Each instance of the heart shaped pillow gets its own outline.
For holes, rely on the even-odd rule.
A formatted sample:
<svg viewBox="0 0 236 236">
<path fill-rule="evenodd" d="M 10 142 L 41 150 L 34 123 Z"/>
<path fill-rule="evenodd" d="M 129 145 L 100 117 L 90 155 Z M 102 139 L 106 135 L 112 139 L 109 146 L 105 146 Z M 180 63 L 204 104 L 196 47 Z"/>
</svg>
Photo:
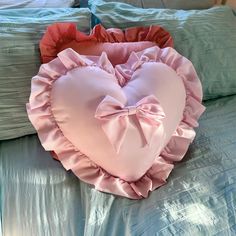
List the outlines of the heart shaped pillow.
<svg viewBox="0 0 236 236">
<path fill-rule="evenodd" d="M 113 66 L 104 52 L 101 56 L 82 56 L 71 49 L 67 49 L 59 53 L 57 58 L 47 64 L 42 65 L 38 74 L 32 80 L 32 89 L 29 103 L 27 109 L 30 120 L 37 130 L 40 139 L 45 149 L 53 152 L 67 170 L 71 169 L 79 178 L 94 185 L 99 190 L 136 199 L 148 196 L 148 192 L 164 184 L 173 167 L 173 162 L 181 160 L 195 135 L 193 128 L 198 125 L 197 120 L 205 109 L 201 104 L 202 90 L 200 82 L 191 62 L 177 53 L 173 48 L 167 48 L 161 49 L 155 46 L 137 53 L 133 52 L 125 64 Z"/>
</svg>

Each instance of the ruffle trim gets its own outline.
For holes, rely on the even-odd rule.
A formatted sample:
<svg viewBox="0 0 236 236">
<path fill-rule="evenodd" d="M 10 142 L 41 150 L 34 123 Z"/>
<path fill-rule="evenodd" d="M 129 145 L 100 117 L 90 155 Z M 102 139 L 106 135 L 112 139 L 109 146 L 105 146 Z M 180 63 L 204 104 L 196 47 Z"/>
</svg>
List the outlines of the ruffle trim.
<svg viewBox="0 0 236 236">
<path fill-rule="evenodd" d="M 134 27 L 123 30 L 115 28 L 106 29 L 100 24 L 95 26 L 89 36 L 80 31 L 76 29 L 76 24 L 72 23 L 55 23 L 48 27 L 46 32 L 40 42 L 40 46 L 41 58 L 43 63 L 47 63 L 56 57 L 63 45 L 70 43 L 71 41 L 82 42 L 90 41 L 99 42 L 121 43 L 124 42 L 133 42 L 146 41 L 155 42 L 160 48 L 169 47 L 173 47 L 173 40 L 170 34 L 160 26 L 155 25 L 147 27 Z"/>
<path fill-rule="evenodd" d="M 132 53 L 127 63 L 113 68 L 108 66 L 104 67 L 106 61 L 108 60 L 104 52 L 96 62 L 89 58 L 80 55 L 71 49 L 67 49 L 59 53 L 57 58 L 47 64 L 42 65 L 37 76 L 32 79 L 31 96 L 27 108 L 29 118 L 37 131 L 41 142 L 44 148 L 49 151 L 53 151 L 66 170 L 72 170 L 81 180 L 94 185 L 97 190 L 107 192 L 134 199 L 146 198 L 149 192 L 166 183 L 166 180 L 174 166 L 173 162 L 181 160 L 186 152 L 195 135 L 193 128 L 198 126 L 197 120 L 204 110 L 204 106 L 201 105 L 202 95 L 201 84 L 193 67 L 190 61 L 184 58 L 171 48 L 160 49 L 159 47 L 152 47 L 138 53 Z M 152 167 L 138 180 L 134 182 L 127 182 L 117 177 L 111 175 L 93 162 L 76 148 L 70 142 L 64 135 L 55 121 L 51 108 L 50 99 L 50 95 L 52 86 L 55 81 L 70 70 L 82 66 L 98 66 L 109 73 L 114 73 L 118 75 L 120 84 L 123 85 L 128 81 L 136 69 L 138 69 L 144 62 L 157 61 L 165 63 L 173 68 L 183 80 L 187 92 L 186 105 L 184 112 L 183 119 L 173 135 L 171 139 L 160 155 L 156 157 Z M 39 121 L 44 119 L 44 123 Z"/>
<path fill-rule="evenodd" d="M 164 160 L 172 163 L 181 160 L 186 153 L 188 148 L 190 144 L 193 140 L 196 134 L 193 128 L 199 125 L 197 121 L 201 115 L 205 111 L 205 107 L 201 104 L 203 95 L 202 92 L 202 85 L 192 64 L 189 60 L 181 55 L 174 49 L 169 47 L 162 49 L 156 47 L 152 47 L 140 52 L 131 54 L 126 64 L 118 65 L 116 67 L 116 76 L 118 79 L 120 86 L 123 87 L 131 78 L 134 72 L 146 62 L 159 62 L 163 63 L 167 65 L 176 71 L 177 75 L 181 78 L 185 87 L 186 92 L 186 96 L 185 107 L 182 120 L 166 146 L 163 150 L 160 155 Z"/>
</svg>

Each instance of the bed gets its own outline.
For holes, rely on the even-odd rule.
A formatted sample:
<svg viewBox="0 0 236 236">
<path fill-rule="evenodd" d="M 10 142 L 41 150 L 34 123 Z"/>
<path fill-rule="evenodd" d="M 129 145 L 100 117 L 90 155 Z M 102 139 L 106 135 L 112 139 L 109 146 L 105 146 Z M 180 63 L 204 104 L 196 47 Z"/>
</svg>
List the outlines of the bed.
<svg viewBox="0 0 236 236">
<path fill-rule="evenodd" d="M 99 192 L 92 187 L 80 181 L 71 173 L 64 170 L 58 162 L 53 160 L 48 153 L 43 150 L 36 135 L 27 136 L 12 140 L 2 141 L 0 145 L 1 203 L 1 219 L 3 235 L 43 235 L 72 235 L 196 235 L 234 235 L 236 231 L 236 144 L 235 140 L 236 126 L 236 96 L 227 97 L 206 102 L 207 111 L 200 120 L 200 127 L 197 132 L 197 137 L 183 161 L 177 165 L 169 178 L 168 184 L 153 192 L 148 199 L 140 200 L 131 200 Z"/>
<path fill-rule="evenodd" d="M 196 137 L 183 160 L 177 164 L 168 179 L 168 183 L 150 194 L 147 199 L 133 200 L 100 192 L 93 187 L 81 181 L 70 171 L 66 171 L 59 162 L 51 158 L 50 154 L 43 149 L 36 134 L 32 131 L 32 127 L 19 129 L 18 136 L 10 138 L 5 135 L 0 142 L 0 235 L 7 236 L 47 236 L 55 235 L 60 236 L 101 235 L 110 236 L 123 235 L 127 236 L 152 235 L 160 236 L 179 235 L 236 235 L 236 95 L 232 94 L 217 97 L 207 89 L 209 97 L 204 102 L 206 110 L 199 122 L 199 126 Z M 93 12 L 97 15 L 100 22 L 98 10 Z M 23 96 L 22 103 L 27 99 Z M 24 132 L 31 133 L 26 136 Z"/>
</svg>

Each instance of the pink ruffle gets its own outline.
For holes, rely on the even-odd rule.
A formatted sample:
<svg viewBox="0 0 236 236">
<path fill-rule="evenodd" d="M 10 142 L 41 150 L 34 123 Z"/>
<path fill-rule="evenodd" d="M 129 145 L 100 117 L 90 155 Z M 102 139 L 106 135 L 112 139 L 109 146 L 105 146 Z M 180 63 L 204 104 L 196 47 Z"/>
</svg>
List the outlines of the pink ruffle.
<svg viewBox="0 0 236 236">
<path fill-rule="evenodd" d="M 174 49 L 170 48 L 161 49 L 158 47 L 153 47 L 139 53 L 132 53 L 127 63 L 122 65 L 116 66 L 114 70 L 110 68 L 106 68 L 92 57 L 87 57 L 81 56 L 70 49 L 67 49 L 58 54 L 58 58 L 46 64 L 42 65 L 38 74 L 32 81 L 32 89 L 29 104 L 27 104 L 27 109 L 30 120 L 38 132 L 39 137 L 44 148 L 49 151 L 53 151 L 66 170 L 72 170 L 76 176 L 87 183 L 92 184 L 99 190 L 134 199 L 146 198 L 149 192 L 166 183 L 166 180 L 174 166 L 173 163 L 182 159 L 186 152 L 195 135 L 193 128 L 198 126 L 197 120 L 203 112 L 205 108 L 201 105 L 202 95 L 202 91 L 201 84 L 193 67 L 190 61 L 178 54 Z M 82 66 L 98 66 L 109 73 L 116 73 L 122 87 L 128 82 L 135 70 L 139 68 L 144 62 L 162 62 L 173 68 L 182 79 L 185 86 L 187 95 L 185 108 L 182 120 L 169 142 L 160 155 L 156 157 L 152 167 L 138 180 L 134 182 L 127 182 L 117 177 L 111 175 L 93 162 L 67 140 L 54 119 L 51 109 L 50 96 L 52 86 L 55 81 L 70 70 Z"/>
<path fill-rule="evenodd" d="M 160 48 L 169 47 L 173 47 L 173 40 L 170 34 L 160 26 L 155 25 L 147 27 L 134 27 L 123 30 L 115 28 L 106 29 L 100 24 L 95 26 L 89 36 L 80 31 L 76 29 L 76 24 L 72 23 L 55 23 L 48 27 L 47 30 L 40 43 L 40 49 L 42 61 L 44 63 L 46 63 L 57 57 L 57 54 L 61 51 L 65 49 L 70 42 L 75 41 L 78 43 L 81 42 L 101 42 L 103 43 L 108 42 L 112 43 L 133 42 L 148 41 L 156 43 Z"/>
</svg>

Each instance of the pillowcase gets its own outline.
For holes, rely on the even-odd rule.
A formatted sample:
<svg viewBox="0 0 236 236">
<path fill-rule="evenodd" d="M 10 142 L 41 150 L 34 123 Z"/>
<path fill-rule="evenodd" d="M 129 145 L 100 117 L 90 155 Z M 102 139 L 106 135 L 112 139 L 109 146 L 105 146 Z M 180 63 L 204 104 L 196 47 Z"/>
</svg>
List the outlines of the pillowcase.
<svg viewBox="0 0 236 236">
<path fill-rule="evenodd" d="M 156 1 L 150 0 L 121 0 L 117 1 L 111 0 L 105 0 L 103 1 L 108 3 L 111 2 L 119 2 L 129 4 L 137 7 L 144 8 L 158 8 L 187 9 L 202 9 L 211 7 L 215 4 L 215 0 L 187 0 L 189 1 L 183 0 L 154 0 Z M 89 5 L 95 5 L 101 0 L 89 0 Z"/>
<path fill-rule="evenodd" d="M 185 11 L 181 10 L 159 9 L 142 9 L 133 7 L 126 4 L 104 3 L 92 7 L 92 11 L 99 19 L 105 27 L 114 27 L 123 28 L 137 26 L 148 26 L 154 24 L 160 25 L 165 29 L 170 32 L 174 40 L 175 49 L 190 60 L 194 65 L 197 72 L 202 82 L 205 100 L 233 94 L 236 94 L 236 68 L 235 64 L 236 52 L 236 19 L 232 11 L 228 6 L 216 7 L 205 10 L 193 10 Z"/>
<path fill-rule="evenodd" d="M 71 23 L 57 23 L 48 27 L 48 28 L 40 43 L 40 47 L 42 62 L 46 63 L 57 57 L 57 54 L 61 51 L 67 48 L 71 48 L 82 55 L 91 55 L 100 56 L 105 51 L 110 61 L 113 65 L 125 63 L 132 51 L 141 51 L 146 48 L 157 45 L 162 48 L 165 47 L 173 47 L 173 41 L 169 33 L 160 27 L 159 26 L 141 27 L 136 27 L 125 29 L 124 31 L 114 28 L 106 29 L 100 25 L 96 25 L 93 29 L 89 36 L 77 30 L 76 25 Z"/>
<path fill-rule="evenodd" d="M 0 1 L 0 9 L 8 9 L 25 8 L 61 8 L 70 7 L 78 3 L 78 0 L 26 0 L 9 0 L 5 1 Z"/>
<path fill-rule="evenodd" d="M 0 140 L 14 138 L 29 134 L 35 133 L 35 131 L 27 117 L 25 106 L 30 93 L 30 84 L 32 76 L 36 74 L 40 65 L 39 40 L 41 39 L 46 27 L 54 22 L 75 22 L 79 29 L 84 32 L 89 32 L 90 28 L 90 11 L 87 9 L 76 9 L 68 8 L 66 9 L 27 9 L 5 10 L 0 10 L 0 84 Z"/>
<path fill-rule="evenodd" d="M 69 48 L 59 53 L 57 58 L 48 63 L 42 65 L 38 74 L 32 80 L 31 94 L 27 109 L 30 120 L 37 130 L 42 144 L 47 151 L 52 151 L 57 158 L 67 170 L 71 169 L 79 178 L 91 184 L 95 185 L 96 189 L 135 199 L 147 197 L 149 192 L 164 184 L 173 167 L 174 162 L 182 159 L 195 135 L 193 127 L 199 126 L 197 120 L 205 108 L 201 105 L 202 95 L 201 84 L 190 61 L 180 55 L 173 48 L 167 47 L 161 50 L 157 45 L 139 52 L 132 52 L 126 63 L 114 67 L 104 51 L 101 56 L 82 56 Z"/>
</svg>

